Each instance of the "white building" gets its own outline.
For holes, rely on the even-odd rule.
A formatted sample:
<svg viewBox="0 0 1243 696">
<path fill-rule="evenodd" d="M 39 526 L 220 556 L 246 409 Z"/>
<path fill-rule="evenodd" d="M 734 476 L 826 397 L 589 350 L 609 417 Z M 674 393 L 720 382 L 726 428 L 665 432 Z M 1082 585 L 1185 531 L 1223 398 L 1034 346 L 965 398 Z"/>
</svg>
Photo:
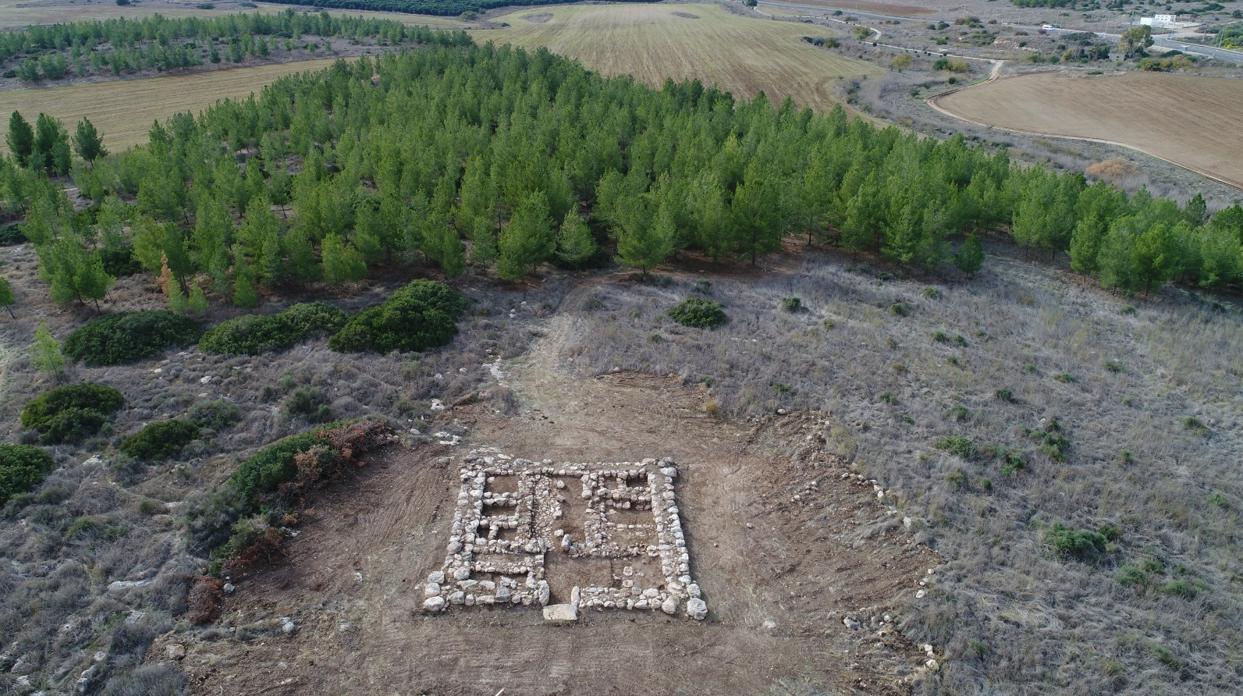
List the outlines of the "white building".
<svg viewBox="0 0 1243 696">
<path fill-rule="evenodd" d="M 1141 17 L 1139 23 L 1142 25 L 1163 28 L 1178 28 L 1180 25 L 1175 14 L 1156 14 L 1151 17 Z"/>
</svg>

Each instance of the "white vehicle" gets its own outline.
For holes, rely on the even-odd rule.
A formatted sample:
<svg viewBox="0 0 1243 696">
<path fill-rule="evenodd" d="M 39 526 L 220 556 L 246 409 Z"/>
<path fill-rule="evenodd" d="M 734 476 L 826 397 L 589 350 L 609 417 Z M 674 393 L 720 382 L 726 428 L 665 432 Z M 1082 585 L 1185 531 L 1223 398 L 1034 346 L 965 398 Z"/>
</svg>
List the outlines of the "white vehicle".
<svg viewBox="0 0 1243 696">
<path fill-rule="evenodd" d="M 1053 30 L 1058 29 L 1058 25 L 1048 24 L 1047 23 L 1042 25 L 1041 29 L 1045 31 Z"/>
</svg>

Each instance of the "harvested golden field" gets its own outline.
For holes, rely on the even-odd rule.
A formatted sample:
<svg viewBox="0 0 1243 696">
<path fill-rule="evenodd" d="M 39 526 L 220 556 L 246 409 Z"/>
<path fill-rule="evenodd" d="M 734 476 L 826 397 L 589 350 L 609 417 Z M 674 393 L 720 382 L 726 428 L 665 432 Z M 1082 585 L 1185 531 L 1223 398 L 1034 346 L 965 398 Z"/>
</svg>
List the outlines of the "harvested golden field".
<svg viewBox="0 0 1243 696">
<path fill-rule="evenodd" d="M 248 8 L 234 2 L 216 2 L 214 9 L 202 9 L 197 3 L 156 0 L 119 7 L 114 0 L 99 0 L 83 2 L 72 0 L 47 0 L 43 2 L 31 2 L 27 0 L 0 0 L 0 29 L 16 28 L 36 24 L 51 24 L 64 22 L 126 18 L 136 19 L 157 14 L 170 18 L 219 16 L 226 14 L 247 12 L 278 13 L 292 8 L 298 11 L 318 11 L 311 8 L 264 3 Z M 365 16 L 396 20 L 408 25 L 422 25 L 440 28 L 461 28 L 467 25 L 457 18 L 414 14 L 349 10 L 326 10 L 332 14 Z"/>
<path fill-rule="evenodd" d="M 968 88 L 936 99 L 934 105 L 955 116 L 972 122 L 1025 132 L 1104 141 L 1128 147 L 1187 168 L 1236 187 L 1243 188 L 1243 138 L 1238 137 L 1243 106 L 1243 80 L 1137 72 L 1122 75 L 1077 77 L 1056 73 L 1043 73 L 1006 78 Z"/>
<path fill-rule="evenodd" d="M 492 18 L 510 24 L 508 28 L 475 30 L 470 33 L 479 42 L 509 43 L 528 48 L 546 47 L 607 75 L 628 74 L 655 86 L 667 78 L 684 79 L 696 78 L 740 96 L 751 96 L 762 90 L 776 101 L 790 95 L 798 103 L 821 109 L 838 102 L 832 85 L 841 78 L 881 74 L 881 69 L 810 45 L 800 39 L 813 29 L 797 23 L 756 19 L 732 14 L 717 5 L 680 4 L 676 5 L 591 5 L 530 8 Z"/>
<path fill-rule="evenodd" d="M 53 88 L 0 91 L 0 113 L 6 114 L 18 109 L 31 120 L 39 113 L 44 112 L 60 118 L 70 130 L 85 115 L 104 133 L 105 145 L 115 152 L 145 141 L 153 120 L 162 120 L 182 111 L 198 112 L 224 98 L 245 97 L 287 74 L 324 68 L 332 64 L 336 58 L 220 70 L 193 74 L 80 84 Z"/>
</svg>

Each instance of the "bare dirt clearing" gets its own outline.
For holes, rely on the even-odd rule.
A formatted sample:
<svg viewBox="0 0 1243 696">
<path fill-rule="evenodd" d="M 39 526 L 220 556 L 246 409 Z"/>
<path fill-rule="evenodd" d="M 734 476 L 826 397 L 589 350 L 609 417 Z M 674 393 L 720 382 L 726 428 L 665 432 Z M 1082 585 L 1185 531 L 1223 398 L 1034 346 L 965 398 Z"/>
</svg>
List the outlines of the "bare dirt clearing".
<svg viewBox="0 0 1243 696">
<path fill-rule="evenodd" d="M 392 451 L 360 476 L 329 492 L 287 550 L 287 560 L 244 584 L 225 609 L 227 626 L 271 625 L 273 617 L 292 616 L 300 627 L 291 639 L 241 641 L 216 630 L 195 638 L 183 663 L 195 693 L 370 693 L 399 684 L 402 693 L 472 694 L 639 693 L 761 693 L 779 683 L 805 682 L 834 693 L 857 689 L 873 693 L 902 693 L 900 677 L 920 670 L 927 656 L 880 618 L 900 614 L 937 558 L 902 532 L 898 519 L 877 501 L 872 485 L 850 476 L 838 458 L 824 453 L 820 421 L 800 415 L 735 425 L 703 414 L 701 389 L 681 386 L 677 380 L 628 374 L 583 380 L 569 377 L 555 366 L 574 322 L 568 317 L 553 317 L 545 335 L 511 379 L 518 396 L 517 414 L 503 417 L 483 403 L 458 407 L 451 415 L 468 428 L 467 442 L 452 451 L 444 446 Z M 484 609 L 430 617 L 420 612 L 420 580 L 441 564 L 459 473 L 445 455 L 458 456 L 474 444 L 495 445 L 514 455 L 559 460 L 632 460 L 646 453 L 669 454 L 682 464 L 679 498 L 696 574 L 712 612 L 705 623 L 658 613 L 586 612 L 575 626 L 560 629 L 544 624 L 537 609 Z M 173 636 L 154 649 L 158 654 L 189 636 Z M 848 616 L 863 623 L 853 630 L 842 623 Z"/>
<path fill-rule="evenodd" d="M 628 74 L 657 87 L 667 79 L 697 79 L 743 97 L 750 97 L 762 90 L 774 101 L 790 96 L 799 104 L 823 109 L 841 101 L 833 89 L 838 79 L 881 74 L 880 68 L 820 49 L 801 40 L 810 28 L 797 23 L 761 20 L 731 13 L 721 6 L 686 4 L 661 5 L 629 4 L 544 7 L 495 16 L 493 21 L 510 23 L 511 27 L 471 31 L 472 36 L 480 43 L 492 41 L 530 48 L 545 47 L 607 75 Z"/>
<path fill-rule="evenodd" d="M 952 115 L 977 123 L 1029 133 L 1101 140 L 1122 145 L 1191 169 L 1243 189 L 1243 138 L 1237 137 L 1243 106 L 1243 80 L 1138 72 L 1116 76 L 1071 76 L 1060 73 L 1043 73 L 1006 78 L 964 89 L 936 99 L 935 104 Z"/>
</svg>

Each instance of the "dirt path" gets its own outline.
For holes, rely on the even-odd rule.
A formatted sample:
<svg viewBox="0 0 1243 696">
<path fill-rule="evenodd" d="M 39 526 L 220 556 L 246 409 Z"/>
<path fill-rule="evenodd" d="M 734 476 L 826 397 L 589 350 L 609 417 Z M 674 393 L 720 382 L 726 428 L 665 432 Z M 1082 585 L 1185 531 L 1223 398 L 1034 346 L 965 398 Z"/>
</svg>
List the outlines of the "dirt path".
<svg viewBox="0 0 1243 696">
<path fill-rule="evenodd" d="M 528 694 L 764 693 L 780 683 L 805 683 L 827 692 L 906 693 L 903 677 L 918 674 L 926 657 L 882 617 L 905 613 L 935 555 L 910 540 L 891 511 L 877 503 L 873 488 L 824 451 L 821 420 L 810 414 L 731 424 L 703 413 L 704 391 L 664 378 L 625 372 L 587 380 L 566 375 L 566 343 L 580 328 L 575 306 L 588 298 L 584 287 L 570 294 L 556 315 L 534 327 L 543 334 L 529 354 L 500 366 L 518 401 L 513 413 L 502 414 L 487 400 L 453 408 L 445 415 L 468 429 L 462 446 L 394 450 L 320 499 L 287 549 L 287 560 L 240 585 L 218 630 L 170 636 L 153 649 L 156 655 L 174 641 L 188 646 L 183 664 L 196 693 L 345 693 Z M 419 612 L 420 580 L 440 564 L 458 484 L 454 458 L 477 446 L 493 446 L 516 456 L 571 461 L 606 461 L 670 455 L 681 463 L 681 506 L 695 572 L 712 611 L 706 622 L 643 612 L 587 612 L 575 626 L 548 626 L 534 609 L 468 609 L 429 617 Z M 273 630 L 286 615 L 299 626 L 290 637 Z"/>
</svg>

